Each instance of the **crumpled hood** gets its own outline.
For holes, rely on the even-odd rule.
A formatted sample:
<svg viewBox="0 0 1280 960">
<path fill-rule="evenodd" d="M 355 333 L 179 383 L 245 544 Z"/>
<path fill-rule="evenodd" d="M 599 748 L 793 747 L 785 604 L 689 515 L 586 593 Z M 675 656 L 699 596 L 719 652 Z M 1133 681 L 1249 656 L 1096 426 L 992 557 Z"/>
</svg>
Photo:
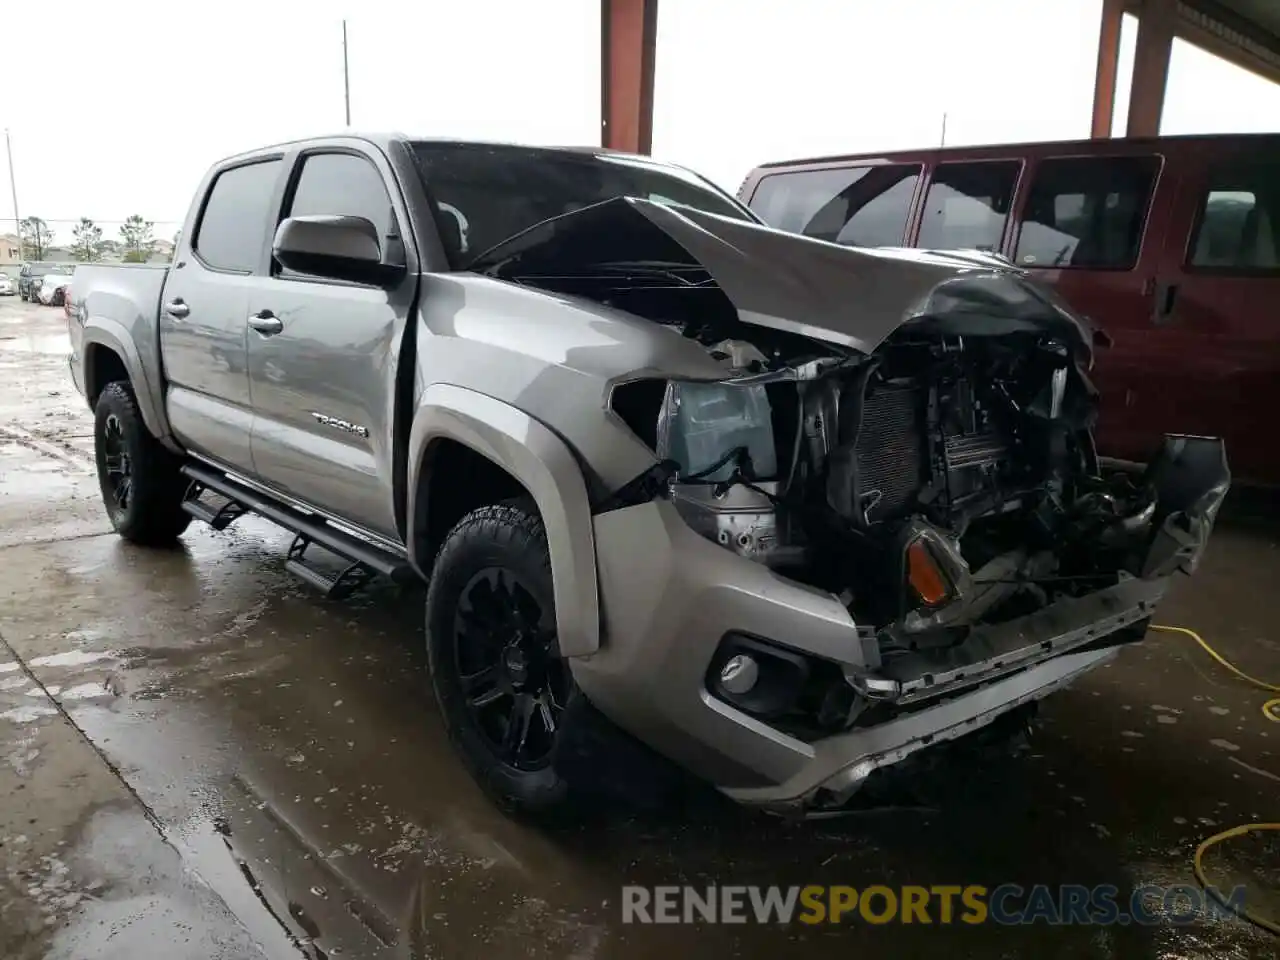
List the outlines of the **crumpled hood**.
<svg viewBox="0 0 1280 960">
<path fill-rule="evenodd" d="M 916 323 L 963 336 L 1035 331 L 1061 336 L 1091 357 L 1092 332 L 1088 324 L 1053 293 L 1001 258 L 987 254 L 847 247 L 685 207 L 621 196 L 542 222 L 477 256 L 468 268 L 508 280 L 551 275 L 564 276 L 629 263 L 701 267 L 730 300 L 744 323 L 800 334 L 870 353 L 903 324 Z"/>
</svg>

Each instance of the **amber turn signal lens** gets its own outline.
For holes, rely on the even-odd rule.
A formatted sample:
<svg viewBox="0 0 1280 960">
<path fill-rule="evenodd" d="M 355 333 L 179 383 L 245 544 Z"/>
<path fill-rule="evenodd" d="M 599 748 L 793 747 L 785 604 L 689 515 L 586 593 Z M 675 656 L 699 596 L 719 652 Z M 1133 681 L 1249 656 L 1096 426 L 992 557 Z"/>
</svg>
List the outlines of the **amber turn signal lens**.
<svg viewBox="0 0 1280 960">
<path fill-rule="evenodd" d="M 939 568 L 925 543 L 918 539 L 907 547 L 907 580 L 921 601 L 928 606 L 937 606 L 949 598 L 951 592 L 947 579 Z"/>
</svg>

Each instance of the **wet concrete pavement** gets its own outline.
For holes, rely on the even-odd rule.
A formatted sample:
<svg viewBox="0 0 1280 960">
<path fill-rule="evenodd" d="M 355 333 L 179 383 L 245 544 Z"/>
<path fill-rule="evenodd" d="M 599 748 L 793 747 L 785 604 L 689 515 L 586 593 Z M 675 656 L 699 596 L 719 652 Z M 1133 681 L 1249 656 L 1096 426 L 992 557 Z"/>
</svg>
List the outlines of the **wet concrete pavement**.
<svg viewBox="0 0 1280 960">
<path fill-rule="evenodd" d="M 702 954 L 751 958 L 864 956 L 1205 958 L 1275 956 L 1276 940 L 1234 919 L 1177 927 L 885 927 L 637 926 L 620 923 L 621 884 L 1096 884 L 1191 883 L 1191 854 L 1202 837 L 1239 822 L 1280 819 L 1280 728 L 1260 717 L 1261 695 L 1218 669 L 1189 639 L 1158 634 L 1047 703 L 1029 753 L 1012 761 L 978 762 L 959 753 L 919 783 L 910 804 L 832 821 L 793 825 L 756 817 L 707 796 L 683 811 L 639 818 L 619 815 L 558 830 L 535 829 L 506 819 L 488 804 L 452 755 L 425 687 L 419 593 L 381 585 L 341 604 L 320 599 L 282 570 L 288 535 L 251 517 L 218 534 L 194 525 L 178 551 L 146 551 L 109 535 L 92 469 L 90 421 L 66 375 L 61 310 L 0 303 L 0 957 L 486 957 L 634 958 Z M 1244 515 L 1223 523 L 1200 575 L 1181 586 L 1159 617 L 1200 631 L 1248 673 L 1280 676 L 1273 592 L 1280 561 L 1275 515 Z M 1250 884 L 1250 902 L 1273 917 L 1280 913 L 1280 842 L 1244 838 L 1210 854 L 1205 863 L 1217 884 Z"/>
</svg>

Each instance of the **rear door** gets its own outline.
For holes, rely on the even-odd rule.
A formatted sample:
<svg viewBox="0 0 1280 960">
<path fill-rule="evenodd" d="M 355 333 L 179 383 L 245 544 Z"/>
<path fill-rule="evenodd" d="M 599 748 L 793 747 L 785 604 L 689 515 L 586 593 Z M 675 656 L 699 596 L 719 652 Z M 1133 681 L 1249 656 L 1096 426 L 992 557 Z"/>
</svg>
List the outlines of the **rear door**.
<svg viewBox="0 0 1280 960">
<path fill-rule="evenodd" d="M 391 290 L 288 272 L 273 261 L 268 275 L 259 279 L 249 299 L 248 357 L 255 418 L 253 455 L 261 479 L 291 497 L 331 515 L 392 539 L 397 536 L 392 492 L 394 391 L 400 342 L 416 293 L 416 270 L 411 262 L 405 280 Z M 406 260 L 401 228 L 409 222 L 387 160 L 371 147 L 336 146 L 311 148 L 297 155 L 278 218 L 319 214 L 361 216 L 373 222 L 379 233 L 384 255 Z"/>
<path fill-rule="evenodd" d="M 1170 431 L 1223 436 L 1233 473 L 1246 480 L 1280 483 L 1280 445 L 1275 444 L 1272 418 L 1280 403 L 1280 329 L 1276 305 L 1280 300 L 1280 140 L 1270 138 L 1256 141 L 1204 139 L 1186 143 L 1172 227 L 1168 232 L 1155 282 L 1150 338 L 1157 371 L 1151 377 L 1162 394 L 1163 425 Z"/>
<path fill-rule="evenodd" d="M 1018 202 L 1011 259 L 1058 289 L 1068 302 L 1113 338 L 1113 347 L 1098 350 L 1093 376 L 1102 396 L 1098 443 L 1102 455 L 1144 461 L 1152 453 L 1166 419 L 1162 414 L 1160 391 L 1152 389 L 1150 343 L 1154 275 L 1161 260 L 1175 185 L 1163 174 L 1164 160 L 1147 145 L 1139 144 L 1107 144 L 1105 155 L 1043 156 L 1030 164 Z"/>
<path fill-rule="evenodd" d="M 188 448 L 245 475 L 253 474 L 250 437 L 253 421 L 246 356 L 246 341 L 249 295 L 255 271 L 261 271 L 267 252 L 271 214 L 283 185 L 284 164 L 281 156 L 269 156 L 222 169 L 207 183 L 188 255 L 177 261 L 170 270 L 160 304 L 160 346 L 166 379 L 168 416 L 174 433 Z"/>
</svg>

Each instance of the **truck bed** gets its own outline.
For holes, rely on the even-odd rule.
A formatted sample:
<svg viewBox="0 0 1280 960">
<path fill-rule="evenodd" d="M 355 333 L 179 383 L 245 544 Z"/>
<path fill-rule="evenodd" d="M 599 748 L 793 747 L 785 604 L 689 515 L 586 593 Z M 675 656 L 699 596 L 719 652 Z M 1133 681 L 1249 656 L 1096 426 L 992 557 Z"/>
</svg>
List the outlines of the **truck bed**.
<svg viewBox="0 0 1280 960">
<path fill-rule="evenodd" d="M 88 263 L 77 265 L 68 292 L 68 323 L 71 346 L 71 365 L 73 372 L 81 369 L 84 324 L 91 318 L 112 334 L 117 342 L 112 345 L 122 357 L 128 351 L 134 351 L 146 383 L 134 385 L 136 391 L 146 390 L 153 405 L 162 405 L 162 386 L 160 382 L 159 313 L 162 294 L 169 269 L 169 265 Z M 79 383 L 91 403 L 101 384 Z M 87 378 L 92 379 L 93 364 L 84 367 Z"/>
</svg>

